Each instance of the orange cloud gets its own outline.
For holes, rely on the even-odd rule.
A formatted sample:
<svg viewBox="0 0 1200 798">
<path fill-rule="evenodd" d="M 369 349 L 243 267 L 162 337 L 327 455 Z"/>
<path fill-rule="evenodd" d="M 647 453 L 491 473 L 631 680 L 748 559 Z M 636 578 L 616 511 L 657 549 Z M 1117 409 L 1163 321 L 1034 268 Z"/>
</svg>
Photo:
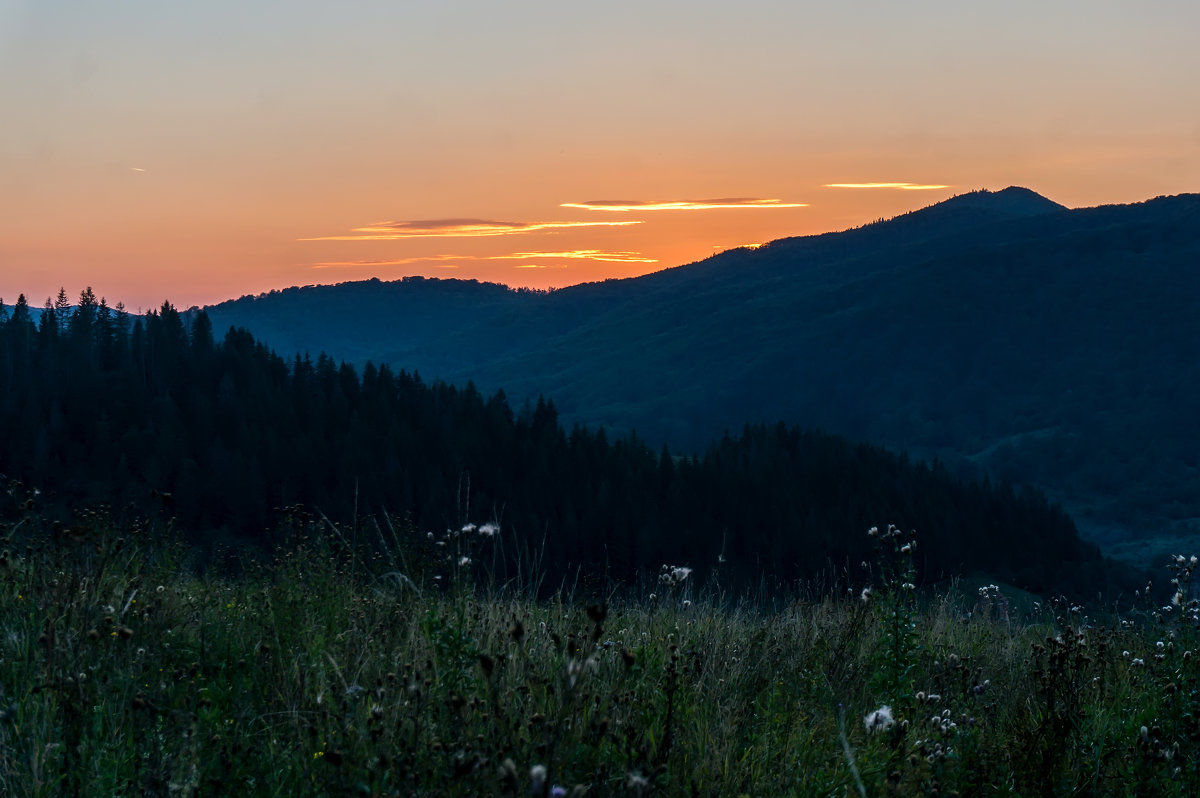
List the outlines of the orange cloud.
<svg viewBox="0 0 1200 798">
<path fill-rule="evenodd" d="M 516 253 L 509 255 L 492 256 L 481 258 L 485 260 L 527 259 L 532 258 L 567 259 L 579 259 L 609 262 L 636 263 L 657 263 L 657 259 L 647 257 L 637 252 L 606 252 L 598 250 L 585 249 L 559 252 L 536 252 Z"/>
<path fill-rule="evenodd" d="M 415 263 L 447 261 L 470 260 L 475 259 L 470 256 L 441 255 L 393 259 L 320 262 L 312 264 L 313 268 L 321 269 L 330 268 L 343 268 L 389 266 L 406 265 Z"/>
<path fill-rule="evenodd" d="M 443 219 L 439 220 L 405 221 L 387 221 L 353 229 L 351 235 L 322 236 L 297 239 L 301 241 L 349 241 L 372 240 L 396 240 L 412 238 L 460 237 L 482 237 L 520 234 L 569 228 L 607 226 L 625 226 L 643 223 L 639 221 L 605 222 L 502 222 L 473 219 Z"/>
<path fill-rule="evenodd" d="M 668 201 L 610 200 L 595 200 L 577 203 L 564 203 L 559 207 L 618 212 L 639 211 L 732 209 L 743 208 L 793 208 L 808 207 L 808 203 L 785 203 L 778 199 L 738 198 Z"/>
<path fill-rule="evenodd" d="M 432 262 L 549 259 L 576 259 L 606 262 L 633 263 L 658 263 L 657 259 L 647 257 L 637 252 L 607 252 L 600 250 L 587 249 L 555 252 L 526 252 L 489 256 L 448 255 L 419 256 L 399 259 L 338 261 L 314 263 L 313 269 L 393 266 Z M 531 266 L 521 266 L 517 268 L 534 268 Z M 445 268 L 457 268 L 457 266 L 445 266 Z"/>
<path fill-rule="evenodd" d="M 950 188 L 952 186 L 940 184 L 918 184 L 906 182 L 885 182 L 881 183 L 844 183 L 824 184 L 828 188 L 873 189 L 927 190 L 934 190 Z"/>
</svg>

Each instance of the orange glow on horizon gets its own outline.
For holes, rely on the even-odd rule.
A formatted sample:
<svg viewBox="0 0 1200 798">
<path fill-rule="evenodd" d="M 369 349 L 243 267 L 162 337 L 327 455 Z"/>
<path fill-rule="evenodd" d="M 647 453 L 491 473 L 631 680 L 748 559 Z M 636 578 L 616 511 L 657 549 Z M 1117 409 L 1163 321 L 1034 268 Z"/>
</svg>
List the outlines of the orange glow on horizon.
<svg viewBox="0 0 1200 798">
<path fill-rule="evenodd" d="M 6 114 L 0 129 L 0 297 L 9 307 L 22 292 L 32 304 L 86 287 L 131 309 L 202 305 L 317 281 L 455 277 L 540 289 L 631 277 L 700 261 L 741 244 L 846 230 L 911 212 L 968 189 L 1022 186 L 1073 209 L 1200 191 L 1199 3 L 1095 3 L 1082 15 L 1069 4 L 1015 4 L 999 15 L 982 4 L 958 3 L 952 11 L 880 3 L 868 13 L 854 3 L 805 3 L 711 4 L 690 15 L 664 3 L 557 4 L 552 15 L 538 3 L 405 3 L 365 0 L 348 13 L 336 4 L 288 3 L 286 20 L 265 36 L 227 4 L 0 2 L 0 90 Z M 517 268 L 518 264 L 566 264 L 566 268 Z"/>
</svg>

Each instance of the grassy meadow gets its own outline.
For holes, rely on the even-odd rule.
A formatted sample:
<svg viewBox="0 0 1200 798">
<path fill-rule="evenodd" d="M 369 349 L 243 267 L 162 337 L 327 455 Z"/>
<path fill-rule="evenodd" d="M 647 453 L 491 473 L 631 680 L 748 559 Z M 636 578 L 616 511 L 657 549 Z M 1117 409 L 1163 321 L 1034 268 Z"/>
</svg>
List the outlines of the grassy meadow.
<svg viewBox="0 0 1200 798">
<path fill-rule="evenodd" d="M 1194 795 L 1200 792 L 1200 702 L 1195 605 L 1188 599 L 1192 560 L 1174 561 L 1162 578 L 1180 580 L 1174 600 L 1128 597 L 1121 607 L 1083 607 L 1061 600 L 1017 605 L 1000 587 L 961 585 L 925 590 L 914 586 L 912 533 L 874 529 L 878 554 L 847 591 L 798 587 L 787 594 L 725 595 L 717 574 L 697 574 L 670 564 L 637 591 L 597 592 L 537 571 L 497 584 L 487 565 L 509 532 L 488 524 L 433 534 L 371 521 L 348 527 L 297 516 L 283 526 L 276 557 L 200 569 L 183 546 L 162 544 L 170 530 L 149 524 L 120 527 L 98 510 L 65 527 L 29 515 L 4 525 L 0 585 L 0 794 L 29 796 L 90 795 L 636 796 L 911 795 Z"/>
</svg>

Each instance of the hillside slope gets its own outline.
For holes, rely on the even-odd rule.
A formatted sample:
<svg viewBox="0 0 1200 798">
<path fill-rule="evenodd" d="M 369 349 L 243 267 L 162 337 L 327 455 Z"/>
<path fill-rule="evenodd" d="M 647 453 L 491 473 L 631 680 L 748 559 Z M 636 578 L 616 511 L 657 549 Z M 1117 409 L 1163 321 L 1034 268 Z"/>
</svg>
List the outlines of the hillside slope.
<svg viewBox="0 0 1200 798">
<path fill-rule="evenodd" d="M 217 328 L 244 324 L 282 350 L 324 350 L 355 361 L 372 359 L 451 381 L 504 390 L 514 402 L 551 395 L 565 419 L 638 432 L 646 439 L 694 449 L 743 422 L 783 420 L 911 451 L 1046 488 L 1094 528 L 1157 529 L 1200 517 L 1200 428 L 1192 420 L 1190 394 L 1200 380 L 1200 271 L 1200 195 L 1182 195 L 1131 205 L 1069 210 L 1023 188 L 963 195 L 895 219 L 840 233 L 775 241 L 754 251 L 742 249 L 635 279 L 588 284 L 543 295 L 457 281 L 411 280 L 292 290 L 209 308 Z"/>
</svg>

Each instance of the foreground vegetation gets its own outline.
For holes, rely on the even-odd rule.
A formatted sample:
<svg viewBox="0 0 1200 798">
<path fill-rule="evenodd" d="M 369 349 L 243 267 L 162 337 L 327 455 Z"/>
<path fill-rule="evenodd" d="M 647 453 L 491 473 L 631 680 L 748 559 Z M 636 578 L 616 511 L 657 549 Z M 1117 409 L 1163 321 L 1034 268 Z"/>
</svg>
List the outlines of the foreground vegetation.
<svg viewBox="0 0 1200 798">
<path fill-rule="evenodd" d="M 10 795 L 587 795 L 1194 794 L 1200 789 L 1200 709 L 1194 607 L 1187 598 L 1193 560 L 1172 563 L 1181 588 L 1166 607 L 1132 605 L 1101 618 L 1076 605 L 1031 603 L 1025 610 L 995 586 L 952 588 L 922 597 L 912 586 L 914 537 L 895 529 L 871 531 L 878 551 L 851 593 L 722 596 L 717 573 L 697 592 L 698 573 L 672 565 L 642 591 L 586 603 L 579 588 L 538 603 L 532 582 L 490 583 L 487 564 L 506 534 L 491 524 L 432 535 L 389 525 L 340 528 L 294 515 L 277 559 L 222 576 L 187 572 L 185 549 L 147 543 L 167 533 L 141 524 L 119 530 L 98 511 L 62 527 L 28 515 L 6 525 L 0 571 L 0 792 Z"/>
</svg>

